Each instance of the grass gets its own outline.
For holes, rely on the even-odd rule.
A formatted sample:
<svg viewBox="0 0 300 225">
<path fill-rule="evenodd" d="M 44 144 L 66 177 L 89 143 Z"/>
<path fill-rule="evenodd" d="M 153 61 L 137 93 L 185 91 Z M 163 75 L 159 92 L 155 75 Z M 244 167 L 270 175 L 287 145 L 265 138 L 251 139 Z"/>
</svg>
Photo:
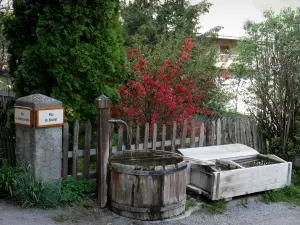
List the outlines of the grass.
<svg viewBox="0 0 300 225">
<path fill-rule="evenodd" d="M 73 178 L 69 178 L 61 182 L 59 181 L 57 182 L 47 183 L 37 179 L 33 172 L 30 168 L 18 168 L 10 167 L 5 163 L 0 169 L 0 198 L 2 197 L 11 199 L 14 202 L 26 208 L 31 207 L 45 208 L 49 208 L 56 207 L 62 204 L 67 204 L 77 202 L 84 202 L 84 196 L 91 193 L 95 192 L 95 185 L 92 181 L 88 180 L 74 180 Z M 86 202 L 82 204 L 85 207 L 90 207 L 91 203 Z"/>
<path fill-rule="evenodd" d="M 288 203 L 295 206 L 300 206 L 300 170 L 294 170 L 292 176 L 292 182 L 291 186 L 282 189 L 269 191 L 264 194 L 262 198 L 262 201 L 266 203 L 281 202 Z"/>
<path fill-rule="evenodd" d="M 217 201 L 213 201 L 209 204 L 204 205 L 204 211 L 210 214 L 223 214 L 226 210 L 226 204 L 224 200 L 221 200 Z"/>
<path fill-rule="evenodd" d="M 51 184 L 43 182 L 39 180 L 35 177 L 33 172 L 28 168 L 25 169 L 21 168 L 16 168 L 10 167 L 5 163 L 0 170 L 0 192 L 2 195 L 2 197 L 7 197 L 11 199 L 16 203 L 24 207 L 33 207 L 46 208 L 55 207 L 59 205 L 60 197 L 60 183 L 58 182 L 51 183 Z"/>
<path fill-rule="evenodd" d="M 192 204 L 190 200 L 188 199 L 186 199 L 185 209 L 186 211 L 191 208 Z"/>
</svg>

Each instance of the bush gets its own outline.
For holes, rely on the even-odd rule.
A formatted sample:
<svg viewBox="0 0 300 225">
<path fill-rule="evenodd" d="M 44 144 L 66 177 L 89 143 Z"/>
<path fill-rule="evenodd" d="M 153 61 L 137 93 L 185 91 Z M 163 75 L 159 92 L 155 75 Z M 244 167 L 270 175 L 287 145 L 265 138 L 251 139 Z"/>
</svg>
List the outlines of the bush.
<svg viewBox="0 0 300 225">
<path fill-rule="evenodd" d="M 92 181 L 88 180 L 74 180 L 73 178 L 69 178 L 65 180 L 64 180 L 62 184 L 61 191 L 61 202 L 66 203 L 76 202 L 82 200 L 82 199 L 84 195 L 85 194 L 93 192 L 95 189 L 95 187 Z"/>
</svg>

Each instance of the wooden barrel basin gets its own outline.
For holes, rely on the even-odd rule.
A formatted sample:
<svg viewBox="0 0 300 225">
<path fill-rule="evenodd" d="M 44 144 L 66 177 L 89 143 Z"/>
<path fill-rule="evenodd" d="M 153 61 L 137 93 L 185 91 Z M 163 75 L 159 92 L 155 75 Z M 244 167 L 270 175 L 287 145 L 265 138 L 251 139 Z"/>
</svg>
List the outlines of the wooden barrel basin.
<svg viewBox="0 0 300 225">
<path fill-rule="evenodd" d="M 110 158 L 110 178 L 109 199 L 111 210 L 120 215 L 127 217 L 143 220 L 158 220 L 172 217 L 183 213 L 185 209 L 186 193 L 186 170 L 187 164 L 181 155 L 164 151 L 139 150 L 137 151 L 125 151 L 118 153 Z"/>
</svg>

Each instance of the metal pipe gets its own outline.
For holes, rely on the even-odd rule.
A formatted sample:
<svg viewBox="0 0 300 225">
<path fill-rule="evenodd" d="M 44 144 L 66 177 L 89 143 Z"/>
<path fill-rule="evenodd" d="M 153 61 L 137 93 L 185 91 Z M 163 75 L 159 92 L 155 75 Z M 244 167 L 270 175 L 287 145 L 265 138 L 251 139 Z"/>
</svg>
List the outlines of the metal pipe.
<svg viewBox="0 0 300 225">
<path fill-rule="evenodd" d="M 110 120 L 107 122 L 111 123 L 122 124 L 126 127 L 127 139 L 126 147 L 127 147 L 129 151 L 131 147 L 130 145 L 131 143 L 130 136 L 129 131 L 130 133 L 128 125 L 125 121 L 121 120 Z"/>
</svg>

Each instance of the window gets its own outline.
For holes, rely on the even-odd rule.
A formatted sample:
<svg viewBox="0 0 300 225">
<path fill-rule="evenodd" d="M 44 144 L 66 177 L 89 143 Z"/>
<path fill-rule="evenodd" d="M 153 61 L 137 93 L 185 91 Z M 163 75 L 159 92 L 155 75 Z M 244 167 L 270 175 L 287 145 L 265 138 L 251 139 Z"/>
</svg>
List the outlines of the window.
<svg viewBox="0 0 300 225">
<path fill-rule="evenodd" d="M 229 46 L 220 46 L 220 54 L 228 54 L 229 48 Z"/>
</svg>

